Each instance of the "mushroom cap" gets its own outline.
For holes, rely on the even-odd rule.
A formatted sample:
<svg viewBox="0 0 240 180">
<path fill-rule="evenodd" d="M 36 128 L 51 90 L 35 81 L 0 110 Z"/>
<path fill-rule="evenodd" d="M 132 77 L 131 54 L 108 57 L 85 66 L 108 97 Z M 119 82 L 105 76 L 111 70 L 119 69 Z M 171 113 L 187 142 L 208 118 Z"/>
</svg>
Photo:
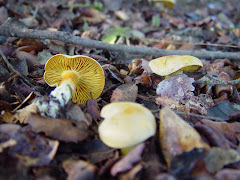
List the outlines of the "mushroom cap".
<svg viewBox="0 0 240 180">
<path fill-rule="evenodd" d="M 49 59 L 45 65 L 45 69 L 44 78 L 47 84 L 52 87 L 59 86 L 61 82 L 63 74 L 69 71 L 74 72 L 78 75 L 78 83 L 75 91 L 72 97 L 72 101 L 79 104 L 84 103 L 91 98 L 90 92 L 92 94 L 92 98 L 95 99 L 101 94 L 105 84 L 105 79 L 104 72 L 100 64 L 95 60 L 89 57 L 81 55 L 70 56 L 61 54 L 57 54 Z"/>
<path fill-rule="evenodd" d="M 203 65 L 201 61 L 197 58 L 193 56 L 186 55 L 182 56 L 178 55 L 171 55 L 169 56 L 164 56 L 150 61 L 149 64 L 149 65 L 151 69 L 154 73 L 162 76 L 166 76 L 176 72 L 180 70 L 181 71 L 192 71 L 198 69 L 199 67 L 203 67 Z"/>
<path fill-rule="evenodd" d="M 107 105 L 103 107 L 101 111 L 101 115 L 104 119 L 100 125 L 98 130 L 100 138 L 104 143 L 110 147 L 117 148 L 124 148 L 133 146 L 142 142 L 152 136 L 156 133 L 156 123 L 155 118 L 151 111 L 146 108 L 138 103 L 130 102 L 115 102 Z"/>
</svg>

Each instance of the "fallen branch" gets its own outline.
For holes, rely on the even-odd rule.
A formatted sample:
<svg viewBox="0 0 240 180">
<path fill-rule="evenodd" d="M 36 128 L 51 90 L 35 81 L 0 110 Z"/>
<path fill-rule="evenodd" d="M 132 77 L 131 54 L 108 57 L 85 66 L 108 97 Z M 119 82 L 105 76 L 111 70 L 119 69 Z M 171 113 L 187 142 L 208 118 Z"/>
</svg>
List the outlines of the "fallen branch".
<svg viewBox="0 0 240 180">
<path fill-rule="evenodd" d="M 199 80 L 194 82 L 196 84 L 201 84 L 213 86 L 216 85 L 235 85 L 239 83 L 240 83 L 240 78 L 235 80 L 228 81 L 222 80 L 212 76 L 206 75 L 210 80 L 208 81 L 203 81 Z"/>
<path fill-rule="evenodd" d="M 68 43 L 77 45 L 99 49 L 103 49 L 128 53 L 133 54 L 153 55 L 157 56 L 178 55 L 191 55 L 197 57 L 201 59 L 220 59 L 225 58 L 235 60 L 240 60 L 240 52 L 225 52 L 215 51 L 183 50 L 171 50 L 159 49 L 155 49 L 148 47 L 139 47 L 123 45 L 114 45 L 99 41 L 82 38 L 78 36 L 75 36 L 67 32 L 58 31 L 38 30 L 17 28 L 10 17 L 8 19 L 4 24 L 0 26 L 0 35 L 11 37 L 27 38 L 38 39 L 44 39 L 57 40 Z"/>
</svg>

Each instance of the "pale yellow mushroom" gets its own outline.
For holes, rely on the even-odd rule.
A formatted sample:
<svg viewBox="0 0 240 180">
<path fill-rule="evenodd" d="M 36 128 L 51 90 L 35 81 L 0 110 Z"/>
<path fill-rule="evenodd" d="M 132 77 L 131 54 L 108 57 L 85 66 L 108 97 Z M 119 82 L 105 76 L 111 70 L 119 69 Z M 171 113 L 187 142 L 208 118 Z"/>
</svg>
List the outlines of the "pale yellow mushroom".
<svg viewBox="0 0 240 180">
<path fill-rule="evenodd" d="M 115 148 L 119 148 L 123 154 L 126 154 L 131 148 L 140 143 L 155 135 L 156 131 L 156 123 L 155 118 L 151 111 L 146 108 L 138 103 L 130 102 L 115 102 L 107 105 L 103 107 L 101 111 L 101 115 L 104 119 L 100 125 L 98 131 L 99 129 L 99 134 L 100 138 L 104 143 L 110 147 Z"/>
<path fill-rule="evenodd" d="M 165 56 L 151 60 L 149 63 L 149 65 L 151 69 L 154 73 L 159 75 L 161 76 L 165 76 L 165 78 L 171 77 L 171 76 L 184 73 L 182 72 L 185 71 L 192 71 L 196 70 L 201 67 L 203 67 L 203 65 L 201 61 L 197 58 L 193 56 L 186 55 L 182 56 L 178 55 L 172 55 L 168 56 Z"/>
</svg>

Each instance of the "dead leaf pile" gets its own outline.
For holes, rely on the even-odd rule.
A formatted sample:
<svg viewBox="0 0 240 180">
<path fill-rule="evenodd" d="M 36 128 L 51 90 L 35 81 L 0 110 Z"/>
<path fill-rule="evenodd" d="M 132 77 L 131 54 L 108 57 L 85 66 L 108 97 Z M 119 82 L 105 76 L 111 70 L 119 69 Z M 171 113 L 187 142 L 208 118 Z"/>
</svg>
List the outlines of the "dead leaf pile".
<svg viewBox="0 0 240 180">
<path fill-rule="evenodd" d="M 99 179 L 166 179 L 170 180 L 183 179 L 239 179 L 240 150 L 240 83 L 235 81 L 240 77 L 240 62 L 228 59 L 201 59 L 203 67 L 193 71 L 167 78 L 153 73 L 149 65 L 150 61 L 159 57 L 148 55 L 143 55 L 92 48 L 90 44 L 82 46 L 67 43 L 57 40 L 42 38 L 40 34 L 38 39 L 0 36 L 0 152 L 0 179 L 50 179 L 54 180 Z M 161 48 L 166 55 L 173 55 L 170 50 L 185 50 L 198 51 L 203 54 L 207 51 L 232 52 L 239 52 L 240 28 L 239 0 L 217 1 L 197 1 L 163 0 L 143 1 L 123 0 L 115 1 L 105 0 L 99 1 L 95 0 L 87 1 L 78 0 L 62 1 L 53 0 L 49 1 L 3 0 L 0 4 L 0 25 L 6 21 L 8 17 L 12 18 L 11 23 L 16 29 L 25 29 L 53 31 L 61 31 L 84 38 L 87 42 L 91 39 L 107 42 L 119 48 L 123 45 L 143 47 Z M 89 99 L 85 104 L 75 104 L 70 101 L 62 108 L 56 118 L 43 117 L 39 115 L 34 101 L 40 97 L 47 101 L 50 93 L 54 88 L 47 85 L 44 79 L 44 67 L 49 58 L 60 53 L 70 55 L 85 55 L 93 58 L 103 67 L 105 78 L 105 86 L 100 96 L 96 99 Z M 149 109 L 155 117 L 158 128 L 154 136 L 139 144 L 126 155 L 121 154 L 121 150 L 108 147 L 99 138 L 98 127 L 105 119 L 99 115 L 102 109 L 107 104 L 120 101 L 126 101 L 138 103 Z"/>
</svg>

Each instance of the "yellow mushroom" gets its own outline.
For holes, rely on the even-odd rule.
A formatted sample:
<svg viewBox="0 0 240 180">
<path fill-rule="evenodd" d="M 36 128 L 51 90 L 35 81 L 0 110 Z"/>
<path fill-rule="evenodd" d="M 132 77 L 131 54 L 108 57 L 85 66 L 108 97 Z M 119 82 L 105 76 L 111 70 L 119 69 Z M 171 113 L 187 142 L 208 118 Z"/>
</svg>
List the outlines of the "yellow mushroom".
<svg viewBox="0 0 240 180">
<path fill-rule="evenodd" d="M 43 104 L 39 102 L 37 104 L 39 111 L 42 115 L 46 115 L 51 117 L 55 117 L 60 108 L 64 106 L 71 98 L 73 102 L 80 104 L 83 103 L 92 98 L 96 99 L 101 93 L 104 87 L 105 81 L 104 71 L 99 63 L 95 60 L 89 57 L 81 55 L 70 56 L 61 54 L 57 54 L 49 59 L 46 64 L 45 67 L 44 79 L 48 85 L 53 87 L 58 86 L 50 94 L 50 101 Z"/>
<path fill-rule="evenodd" d="M 168 56 L 164 56 L 150 61 L 149 64 L 150 67 L 153 72 L 161 76 L 165 76 L 165 78 L 171 77 L 171 76 L 184 73 L 182 72 L 184 71 L 192 71 L 196 70 L 201 67 L 203 67 L 203 65 L 201 61 L 197 58 L 193 56 L 186 55 L 182 56 L 178 55 L 172 55 Z"/>
<path fill-rule="evenodd" d="M 172 8 L 174 8 L 172 7 L 176 4 L 176 0 L 151 0 L 156 3 L 156 2 L 160 2 L 165 6 Z"/>
<path fill-rule="evenodd" d="M 104 143 L 110 147 L 116 148 L 120 148 L 122 153 L 125 154 L 133 147 L 138 144 L 146 140 L 150 137 L 155 135 L 156 131 L 156 123 L 155 118 L 151 111 L 146 108 L 138 103 L 130 102 L 115 102 L 107 105 L 103 107 L 101 111 L 101 115 L 104 119 L 100 125 L 98 131 L 99 129 L 99 134 L 100 138 Z"/>
</svg>

